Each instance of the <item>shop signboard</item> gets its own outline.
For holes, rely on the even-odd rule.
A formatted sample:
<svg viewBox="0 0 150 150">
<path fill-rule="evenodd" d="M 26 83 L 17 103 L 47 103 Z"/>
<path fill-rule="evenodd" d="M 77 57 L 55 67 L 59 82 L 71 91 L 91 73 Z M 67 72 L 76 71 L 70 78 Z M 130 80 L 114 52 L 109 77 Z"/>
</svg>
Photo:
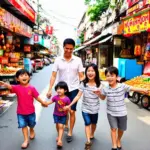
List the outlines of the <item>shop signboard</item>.
<svg viewBox="0 0 150 150">
<path fill-rule="evenodd" d="M 53 26 L 48 26 L 47 24 L 46 28 L 46 32 L 45 30 L 46 34 L 51 35 L 53 34 Z"/>
<path fill-rule="evenodd" d="M 27 0 L 8 0 L 14 7 L 18 9 L 18 11 L 19 11 L 31 21 L 34 23 L 35 23 L 36 14 L 34 10 L 32 8 L 26 1 Z"/>
<path fill-rule="evenodd" d="M 39 37 L 36 33 L 34 36 L 34 43 L 38 43 L 39 41 Z"/>
<path fill-rule="evenodd" d="M 128 6 L 129 7 L 130 7 L 139 2 L 141 0 L 127 0 Z"/>
<path fill-rule="evenodd" d="M 8 29 L 13 32 L 18 33 L 22 35 L 27 37 L 31 37 L 32 35 L 32 28 L 27 25 L 23 22 L 21 21 L 17 18 L 7 11 L 5 9 L 5 11 L 2 17 L 1 26 Z"/>
<path fill-rule="evenodd" d="M 31 52 L 31 46 L 29 45 L 25 45 L 24 48 L 24 52 Z"/>
<path fill-rule="evenodd" d="M 150 4 L 150 0 L 141 0 L 143 1 L 139 1 L 138 3 L 131 7 L 127 10 L 127 14 L 132 14 L 130 13 L 136 12 L 141 9 L 145 7 L 146 5 Z"/>
<path fill-rule="evenodd" d="M 150 13 L 149 11 L 142 14 L 137 15 L 139 16 L 134 16 L 128 19 L 124 20 L 124 34 L 132 34 L 139 33 L 143 31 L 147 31 L 150 27 Z"/>
</svg>

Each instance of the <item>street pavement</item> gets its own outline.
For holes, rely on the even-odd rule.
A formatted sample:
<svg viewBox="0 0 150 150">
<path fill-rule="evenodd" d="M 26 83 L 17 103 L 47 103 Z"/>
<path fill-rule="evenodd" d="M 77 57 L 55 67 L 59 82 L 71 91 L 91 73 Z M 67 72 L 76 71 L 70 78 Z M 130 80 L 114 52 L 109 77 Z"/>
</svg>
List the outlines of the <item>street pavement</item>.
<svg viewBox="0 0 150 150">
<path fill-rule="evenodd" d="M 123 138 L 122 144 L 123 146 L 123 150 L 150 150 L 150 111 L 145 110 L 138 106 L 132 103 L 128 100 L 126 100 L 128 111 L 128 129 L 125 134 Z M 42 108 L 38 102 L 35 102 L 36 111 L 37 115 L 37 124 L 35 128 L 36 133 L 36 137 L 34 141 L 30 141 L 30 144 L 28 150 L 57 150 L 56 145 L 56 133 L 55 126 L 53 122 L 53 111 L 54 105 L 52 105 L 47 108 Z M 4 115 L 0 117 L 0 150 L 20 150 L 20 147 L 23 141 L 21 130 L 17 129 L 16 106 L 16 101 Z M 111 150 L 111 145 L 110 130 L 109 125 L 107 120 L 106 109 L 106 102 L 101 100 L 101 106 L 99 114 L 99 119 L 95 136 L 95 140 L 93 142 L 92 150 Z M 84 124 L 81 113 L 81 101 L 79 101 L 77 109 L 77 120 L 75 125 L 74 132 L 73 141 L 68 144 L 65 140 L 67 133 L 64 134 L 64 145 L 63 150 L 84 150 L 84 145 L 86 141 L 84 130 Z M 51 70 L 52 66 L 48 66 L 38 72 L 34 74 L 31 80 L 31 84 L 35 86 L 41 94 L 41 97 L 45 99 L 45 95 L 47 91 L 48 87 L 49 79 L 51 74 Z"/>
</svg>

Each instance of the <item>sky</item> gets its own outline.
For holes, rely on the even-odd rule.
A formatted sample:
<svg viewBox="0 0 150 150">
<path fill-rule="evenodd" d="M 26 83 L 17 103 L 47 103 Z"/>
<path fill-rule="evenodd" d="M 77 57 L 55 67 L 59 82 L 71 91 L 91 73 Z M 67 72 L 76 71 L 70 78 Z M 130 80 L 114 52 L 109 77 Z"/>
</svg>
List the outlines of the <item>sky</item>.
<svg viewBox="0 0 150 150">
<path fill-rule="evenodd" d="M 40 4 L 41 4 L 45 11 L 44 10 L 45 15 L 47 15 L 50 21 L 54 27 L 55 31 L 54 33 L 55 33 L 61 45 L 62 45 L 64 39 L 67 38 L 75 38 L 75 29 L 78 25 L 86 9 L 86 7 L 84 4 L 84 0 L 39 0 Z"/>
</svg>

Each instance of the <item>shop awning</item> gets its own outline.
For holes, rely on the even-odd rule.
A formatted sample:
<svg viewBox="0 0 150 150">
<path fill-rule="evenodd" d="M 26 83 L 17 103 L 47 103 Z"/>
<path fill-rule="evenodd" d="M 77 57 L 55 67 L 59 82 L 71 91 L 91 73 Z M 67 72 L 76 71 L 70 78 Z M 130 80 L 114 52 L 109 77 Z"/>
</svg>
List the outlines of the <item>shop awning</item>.
<svg viewBox="0 0 150 150">
<path fill-rule="evenodd" d="M 101 38 L 108 35 L 112 34 L 112 26 L 109 26 L 109 27 L 103 30 L 101 34 L 96 37 L 92 39 L 83 45 L 88 45 L 97 41 Z"/>
<path fill-rule="evenodd" d="M 73 52 L 77 52 L 77 51 L 81 50 L 87 46 L 82 46 L 78 48 L 73 51 Z"/>
<path fill-rule="evenodd" d="M 100 41 L 99 40 L 99 44 L 101 44 L 108 41 L 108 40 L 112 38 L 112 34 L 111 36 L 109 36 L 104 39 Z"/>
</svg>

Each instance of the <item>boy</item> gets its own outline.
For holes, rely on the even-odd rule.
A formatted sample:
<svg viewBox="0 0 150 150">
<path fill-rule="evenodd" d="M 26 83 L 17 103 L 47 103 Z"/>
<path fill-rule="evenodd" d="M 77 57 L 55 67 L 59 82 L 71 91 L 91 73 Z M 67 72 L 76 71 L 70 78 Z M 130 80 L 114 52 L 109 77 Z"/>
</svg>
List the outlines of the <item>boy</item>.
<svg viewBox="0 0 150 150">
<path fill-rule="evenodd" d="M 29 72 L 24 69 L 20 69 L 22 70 L 17 71 L 16 76 L 17 82 L 20 84 L 16 85 L 11 85 L 0 81 L 0 84 L 8 88 L 12 93 L 16 93 L 17 97 L 18 107 L 17 105 L 17 110 L 18 126 L 19 124 L 18 128 L 22 128 L 23 135 L 24 137 L 24 141 L 21 147 L 22 149 L 26 149 L 28 147 L 29 143 L 28 134 L 29 136 L 28 128 L 29 126 L 30 132 L 30 138 L 32 141 L 35 137 L 34 127 L 36 124 L 36 117 L 34 103 L 34 98 L 39 102 L 43 105 L 42 106 L 46 107 L 48 106 L 47 103 L 42 100 L 39 96 L 39 94 L 35 88 L 29 84 L 30 79 L 30 75 Z"/>
<path fill-rule="evenodd" d="M 108 119 L 111 129 L 112 146 L 112 150 L 121 150 L 121 139 L 125 130 L 127 129 L 127 113 L 125 101 L 124 102 L 125 97 L 125 93 L 130 91 L 134 91 L 139 92 L 148 93 L 148 90 L 144 89 L 137 88 L 131 87 L 125 84 L 117 83 L 118 73 L 118 69 L 115 67 L 109 67 L 105 72 L 107 82 L 108 80 L 109 85 L 108 87 L 104 87 L 99 93 L 97 90 L 97 93 L 103 101 L 107 96 L 107 115 Z"/>
</svg>

